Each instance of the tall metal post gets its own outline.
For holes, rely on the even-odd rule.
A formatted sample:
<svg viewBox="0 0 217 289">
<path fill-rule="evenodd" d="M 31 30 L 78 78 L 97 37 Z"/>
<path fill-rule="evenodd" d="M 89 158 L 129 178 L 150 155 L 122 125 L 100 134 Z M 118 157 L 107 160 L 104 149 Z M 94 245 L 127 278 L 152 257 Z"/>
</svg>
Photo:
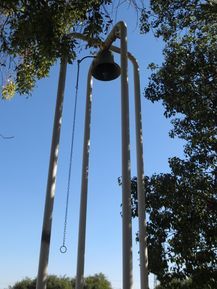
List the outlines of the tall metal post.
<svg viewBox="0 0 217 289">
<path fill-rule="evenodd" d="M 78 243 L 77 262 L 76 289 L 82 289 L 83 287 L 84 262 L 85 256 L 85 248 L 86 226 L 87 204 L 88 181 L 89 161 L 90 137 L 91 112 L 92 102 L 92 81 L 93 83 L 91 72 L 91 67 L 89 70 L 87 84 L 86 106 L 84 135 L 83 154 L 82 172 L 81 191 L 80 209 L 79 230 Z"/>
<path fill-rule="evenodd" d="M 41 244 L 39 262 L 38 273 L 37 280 L 36 289 L 46 289 L 47 273 L 48 262 L 49 256 L 50 243 L 52 222 L 52 216 L 53 208 L 55 193 L 56 180 L 57 170 L 57 165 L 59 149 L 59 143 L 61 127 L 62 119 L 62 112 L 64 96 L 65 83 L 67 64 L 67 59 L 66 57 L 61 60 L 60 67 L 58 89 L 57 94 L 56 107 L 53 128 L 52 145 L 51 143 L 50 159 L 48 175 L 47 184 L 46 199 L 45 203 L 43 225 L 42 229 Z"/>
<path fill-rule="evenodd" d="M 145 201 L 144 178 L 144 173 L 143 152 L 143 148 L 142 125 L 142 118 L 141 107 L 140 90 L 139 67 L 137 62 L 134 57 L 131 56 L 130 58 L 133 64 L 134 70 L 134 83 L 135 105 L 135 114 L 136 136 L 136 140 L 137 162 L 137 182 L 138 204 L 138 208 L 139 230 L 139 240 L 140 262 L 140 289 L 148 289 L 148 261 L 147 238 L 146 224 L 145 205 Z"/>
<path fill-rule="evenodd" d="M 129 121 L 129 102 L 128 79 L 128 70 L 127 33 L 127 29 L 125 23 L 121 22 L 119 23 L 120 29 L 120 40 L 121 44 L 120 48 L 121 54 L 121 115 L 122 137 L 122 234 L 123 234 L 122 238 L 123 278 L 123 289 L 132 289 L 132 235 L 131 200 L 131 176 L 130 153 L 130 144 Z"/>
<path fill-rule="evenodd" d="M 128 52 L 128 58 L 133 65 L 134 73 L 134 89 L 135 115 L 136 137 L 136 148 L 137 170 L 137 181 L 138 203 L 138 209 L 139 231 L 140 269 L 140 289 L 149 289 L 148 280 L 148 256 L 146 220 L 145 211 L 145 200 L 144 177 L 143 147 L 142 126 L 141 100 L 139 69 L 139 66 L 135 58 L 132 54 Z M 115 46 L 111 46 L 110 49 L 115 52 L 121 54 L 121 49 Z"/>
</svg>

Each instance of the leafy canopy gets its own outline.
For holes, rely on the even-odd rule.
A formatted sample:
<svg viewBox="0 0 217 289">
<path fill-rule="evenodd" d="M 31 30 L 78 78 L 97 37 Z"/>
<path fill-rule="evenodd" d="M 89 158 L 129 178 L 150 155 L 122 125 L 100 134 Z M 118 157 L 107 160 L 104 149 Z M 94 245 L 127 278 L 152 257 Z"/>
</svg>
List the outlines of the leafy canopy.
<svg viewBox="0 0 217 289">
<path fill-rule="evenodd" d="M 174 279 L 169 283 L 169 287 L 168 285 L 167 288 L 170 287 L 168 288 L 175 289 L 194 289 L 193 285 L 192 284 L 192 280 L 190 279 L 181 281 L 176 279 Z M 166 288 L 162 285 L 158 285 L 155 289 L 164 289 Z"/>
<path fill-rule="evenodd" d="M 16 0 L 2 0 L 0 4 L 0 60 L 2 69 L 2 73 L 6 79 L 3 80 L 3 87 L 2 96 L 6 99 L 11 98 L 16 91 L 22 94 L 29 93 L 35 85 L 36 80 L 47 76 L 50 68 L 58 58 L 67 55 L 69 63 L 75 58 L 75 53 L 76 41 L 67 37 L 68 32 L 76 31 L 84 34 L 91 38 L 98 38 L 103 33 L 107 31 L 109 26 L 112 22 L 107 12 L 106 8 L 112 1 L 108 0 L 73 1 L 51 0 L 46 1 L 44 0 L 37 1 L 33 0 L 24 1 Z"/>
<path fill-rule="evenodd" d="M 110 282 L 107 279 L 104 274 L 100 273 L 92 276 L 89 276 L 84 279 L 84 289 L 112 289 Z M 70 279 L 69 277 L 59 277 L 55 275 L 50 275 L 49 277 L 48 275 L 47 285 L 47 289 L 74 289 L 75 287 L 75 278 Z M 12 286 L 11 285 L 9 289 L 35 289 L 36 287 L 36 279 L 34 279 L 26 278 L 16 283 Z"/>
<path fill-rule="evenodd" d="M 217 282 L 217 173 L 216 165 L 217 161 L 216 153 L 217 147 L 216 137 L 217 133 L 217 81 L 217 5 L 216 1 L 185 0 L 181 1 L 159 0 L 151 0 L 150 5 L 150 10 L 143 10 L 140 27 L 142 32 L 147 33 L 151 28 L 156 37 L 162 37 L 165 42 L 164 54 L 164 61 L 161 66 L 151 64 L 152 73 L 148 86 L 145 90 L 145 97 L 153 102 L 161 101 L 165 109 L 165 117 L 170 118 L 173 128 L 170 133 L 171 138 L 178 137 L 184 141 L 184 160 L 177 157 L 169 158 L 169 165 L 171 169 L 171 173 L 155 175 L 145 178 L 146 186 L 146 196 L 148 219 L 149 270 L 155 274 L 161 282 L 163 288 L 177 288 L 169 286 L 174 278 L 180 280 L 190 277 L 194 288 L 216 288 Z M 132 214 L 136 217 L 138 211 L 137 204 L 136 177 L 132 182 Z"/>
<path fill-rule="evenodd" d="M 2 0 L 0 4 L 0 54 L 1 72 L 3 77 L 2 86 L 2 98 L 11 99 L 15 92 L 22 94 L 29 94 L 34 87 L 36 80 L 47 76 L 51 67 L 57 59 L 66 55 L 70 64 L 75 59 L 76 53 L 80 48 L 75 39 L 66 36 L 71 32 L 78 32 L 85 35 L 90 40 L 87 46 L 92 46 L 92 39 L 97 40 L 107 33 L 112 23 L 113 10 L 121 9 L 122 4 L 127 2 L 137 10 L 137 12 L 142 10 L 139 6 L 143 6 L 142 2 L 135 0 L 114 1 L 110 0 L 91 0 L 87 1 L 81 0 L 17 0 Z"/>
</svg>

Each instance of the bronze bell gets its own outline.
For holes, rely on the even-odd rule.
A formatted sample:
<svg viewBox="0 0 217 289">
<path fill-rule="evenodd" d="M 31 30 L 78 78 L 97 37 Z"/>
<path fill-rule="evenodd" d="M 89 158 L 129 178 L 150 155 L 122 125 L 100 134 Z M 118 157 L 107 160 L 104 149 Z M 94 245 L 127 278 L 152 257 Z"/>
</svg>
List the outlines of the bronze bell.
<svg viewBox="0 0 217 289">
<path fill-rule="evenodd" d="M 119 65 L 114 62 L 114 57 L 111 51 L 109 50 L 104 50 L 100 52 L 97 57 L 94 61 L 93 64 L 92 72 L 92 76 L 97 79 L 103 81 L 110 81 L 115 79 L 119 77 L 121 72 Z"/>
</svg>

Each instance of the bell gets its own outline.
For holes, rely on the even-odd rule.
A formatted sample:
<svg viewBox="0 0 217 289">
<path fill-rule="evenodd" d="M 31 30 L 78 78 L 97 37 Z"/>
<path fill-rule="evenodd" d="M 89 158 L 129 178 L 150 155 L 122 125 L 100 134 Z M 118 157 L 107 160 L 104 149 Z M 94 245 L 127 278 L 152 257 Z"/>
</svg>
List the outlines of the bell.
<svg viewBox="0 0 217 289">
<path fill-rule="evenodd" d="M 92 72 L 92 76 L 97 79 L 103 81 L 110 81 L 115 79 L 119 77 L 121 72 L 119 65 L 114 62 L 114 57 L 110 50 L 103 50 L 105 51 L 100 52 L 96 59 L 94 60 L 93 65 Z"/>
</svg>

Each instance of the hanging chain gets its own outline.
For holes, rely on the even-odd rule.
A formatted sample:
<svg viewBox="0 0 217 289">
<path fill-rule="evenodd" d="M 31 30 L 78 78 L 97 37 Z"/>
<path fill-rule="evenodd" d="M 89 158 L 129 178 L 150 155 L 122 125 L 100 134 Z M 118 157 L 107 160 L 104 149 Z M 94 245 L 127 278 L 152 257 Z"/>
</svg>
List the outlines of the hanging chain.
<svg viewBox="0 0 217 289">
<path fill-rule="evenodd" d="M 66 240 L 67 223 L 68 219 L 68 208 L 69 204 L 70 188 L 71 178 L 72 160 L 74 144 L 75 127 L 77 108 L 78 89 L 79 76 L 79 72 L 80 68 L 79 64 L 80 64 L 78 59 L 77 64 L 77 77 L 75 91 L 75 100 L 74 105 L 73 120 L 73 124 L 71 138 L 71 145 L 70 150 L 69 167 L 68 174 L 67 189 L 66 200 L 65 213 L 64 220 L 63 239 L 62 245 L 60 248 L 60 252 L 62 253 L 66 253 L 67 249 L 66 244 L 65 246 Z"/>
<path fill-rule="evenodd" d="M 80 64 L 84 59 L 89 58 L 94 58 L 94 56 L 86 56 L 82 58 L 83 59 L 77 61 L 77 76 L 75 90 L 75 98 L 73 116 L 73 123 L 71 139 L 71 144 L 70 153 L 69 164 L 68 177 L 67 186 L 66 203 L 65 210 L 64 223 L 63 236 L 63 240 L 62 244 L 60 248 L 60 252 L 62 253 L 66 253 L 67 252 L 66 241 L 67 226 L 68 218 L 68 211 L 70 192 L 71 174 L 72 164 L 72 160 L 74 144 L 75 128 L 76 119 L 77 109 L 78 89 L 79 80 L 80 68 Z"/>
</svg>

